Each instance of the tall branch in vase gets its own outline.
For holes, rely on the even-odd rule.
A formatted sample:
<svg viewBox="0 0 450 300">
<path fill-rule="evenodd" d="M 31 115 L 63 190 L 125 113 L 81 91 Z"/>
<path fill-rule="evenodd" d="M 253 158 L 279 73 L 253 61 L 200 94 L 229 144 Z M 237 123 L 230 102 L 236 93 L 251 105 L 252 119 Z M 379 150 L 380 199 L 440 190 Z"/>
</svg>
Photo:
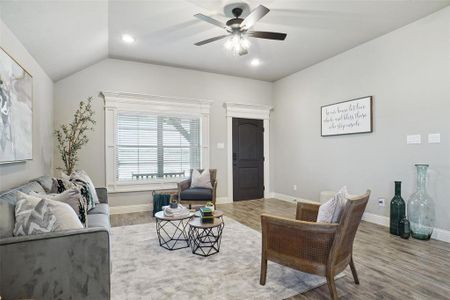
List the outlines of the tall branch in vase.
<svg viewBox="0 0 450 300">
<path fill-rule="evenodd" d="M 95 122 L 94 117 L 95 113 L 92 108 L 92 102 L 93 98 L 89 97 L 86 102 L 82 101 L 80 102 L 79 107 L 75 112 L 73 121 L 70 123 L 61 125 L 59 129 L 55 130 L 55 134 L 57 141 L 57 147 L 64 165 L 64 172 L 69 175 L 72 173 L 79 159 L 78 155 L 80 150 L 89 140 L 87 134 L 94 129 Z"/>
</svg>

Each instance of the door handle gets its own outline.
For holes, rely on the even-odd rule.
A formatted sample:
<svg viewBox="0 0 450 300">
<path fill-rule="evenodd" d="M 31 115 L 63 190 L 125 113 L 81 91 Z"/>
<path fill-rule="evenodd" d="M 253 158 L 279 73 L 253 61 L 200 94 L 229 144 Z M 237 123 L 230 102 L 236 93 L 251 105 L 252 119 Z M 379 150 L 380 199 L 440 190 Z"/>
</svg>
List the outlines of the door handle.
<svg viewBox="0 0 450 300">
<path fill-rule="evenodd" d="M 237 159 L 237 153 L 234 152 L 233 155 L 233 161 L 236 161 Z"/>
</svg>

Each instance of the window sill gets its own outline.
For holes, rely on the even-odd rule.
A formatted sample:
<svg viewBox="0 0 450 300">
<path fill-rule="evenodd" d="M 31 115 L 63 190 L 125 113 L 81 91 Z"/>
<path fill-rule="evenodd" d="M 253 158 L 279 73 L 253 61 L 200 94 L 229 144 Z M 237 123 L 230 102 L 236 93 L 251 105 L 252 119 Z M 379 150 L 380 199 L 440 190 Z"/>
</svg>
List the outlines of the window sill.
<svg viewBox="0 0 450 300">
<path fill-rule="evenodd" d="M 171 182 L 156 182 L 134 183 L 117 183 L 114 185 L 108 185 L 108 193 L 118 193 L 139 192 L 163 190 L 176 190 L 178 187 L 178 182 L 173 181 Z"/>
</svg>

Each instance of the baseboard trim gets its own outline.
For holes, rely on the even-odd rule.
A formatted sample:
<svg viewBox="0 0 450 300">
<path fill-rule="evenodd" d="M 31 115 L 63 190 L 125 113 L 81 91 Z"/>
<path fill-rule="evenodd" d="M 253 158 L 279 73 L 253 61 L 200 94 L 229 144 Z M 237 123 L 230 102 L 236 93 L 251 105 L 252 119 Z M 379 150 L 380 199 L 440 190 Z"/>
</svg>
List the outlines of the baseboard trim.
<svg viewBox="0 0 450 300">
<path fill-rule="evenodd" d="M 272 193 L 269 194 L 269 198 L 273 198 L 276 199 L 293 203 L 301 202 L 312 203 L 318 204 L 319 202 L 292 196 L 284 194 L 272 192 Z"/>
<path fill-rule="evenodd" d="M 224 204 L 233 203 L 232 199 L 227 197 L 217 197 L 216 200 L 216 204 Z"/>
<path fill-rule="evenodd" d="M 389 219 L 388 217 L 365 212 L 363 215 L 362 220 L 372 223 L 380 225 L 385 227 L 389 227 Z"/>
<path fill-rule="evenodd" d="M 385 227 L 389 227 L 389 217 L 378 215 L 371 213 L 366 212 L 363 216 L 363 220 L 368 222 L 380 225 Z M 302 202 L 319 203 L 317 202 L 292 196 L 275 192 L 270 194 L 270 198 L 276 199 L 293 203 Z M 450 231 L 442 229 L 435 228 L 431 238 L 433 239 L 450 243 Z"/>
<path fill-rule="evenodd" d="M 450 231 L 437 228 L 436 227 L 433 231 L 432 237 L 430 238 L 434 239 L 447 242 L 450 243 Z"/>
<path fill-rule="evenodd" d="M 122 214 L 140 212 L 151 211 L 151 208 L 149 204 L 139 204 L 137 205 L 131 205 L 115 206 L 111 206 L 110 209 L 110 214 Z"/>
<path fill-rule="evenodd" d="M 389 227 L 390 224 L 389 217 L 383 216 L 378 215 L 370 213 L 364 213 L 363 218 L 363 220 L 372 223 L 380 225 L 385 227 Z M 436 240 L 448 242 L 450 243 L 450 231 L 437 228 L 433 228 L 433 233 L 431 238 Z"/>
</svg>

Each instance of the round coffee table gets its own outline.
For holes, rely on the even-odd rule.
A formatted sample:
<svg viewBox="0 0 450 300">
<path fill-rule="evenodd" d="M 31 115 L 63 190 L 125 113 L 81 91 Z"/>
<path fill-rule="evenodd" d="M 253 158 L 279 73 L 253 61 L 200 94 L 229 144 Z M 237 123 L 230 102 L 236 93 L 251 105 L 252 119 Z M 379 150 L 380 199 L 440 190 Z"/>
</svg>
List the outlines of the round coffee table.
<svg viewBox="0 0 450 300">
<path fill-rule="evenodd" d="M 156 223 L 156 229 L 160 245 L 162 247 L 168 250 L 176 250 L 189 247 L 189 238 L 186 232 L 186 228 L 190 218 L 195 214 L 191 213 L 187 215 L 179 217 L 171 217 L 165 216 L 163 211 L 155 213 Z"/>
<path fill-rule="evenodd" d="M 220 249 L 220 247 L 223 229 L 225 225 L 223 219 L 223 212 L 216 210 L 213 214 L 214 218 L 212 223 L 202 223 L 201 218 L 197 215 L 189 221 L 189 243 L 191 247 L 192 253 L 197 255 L 204 256 L 209 256 L 218 253 Z"/>
</svg>

